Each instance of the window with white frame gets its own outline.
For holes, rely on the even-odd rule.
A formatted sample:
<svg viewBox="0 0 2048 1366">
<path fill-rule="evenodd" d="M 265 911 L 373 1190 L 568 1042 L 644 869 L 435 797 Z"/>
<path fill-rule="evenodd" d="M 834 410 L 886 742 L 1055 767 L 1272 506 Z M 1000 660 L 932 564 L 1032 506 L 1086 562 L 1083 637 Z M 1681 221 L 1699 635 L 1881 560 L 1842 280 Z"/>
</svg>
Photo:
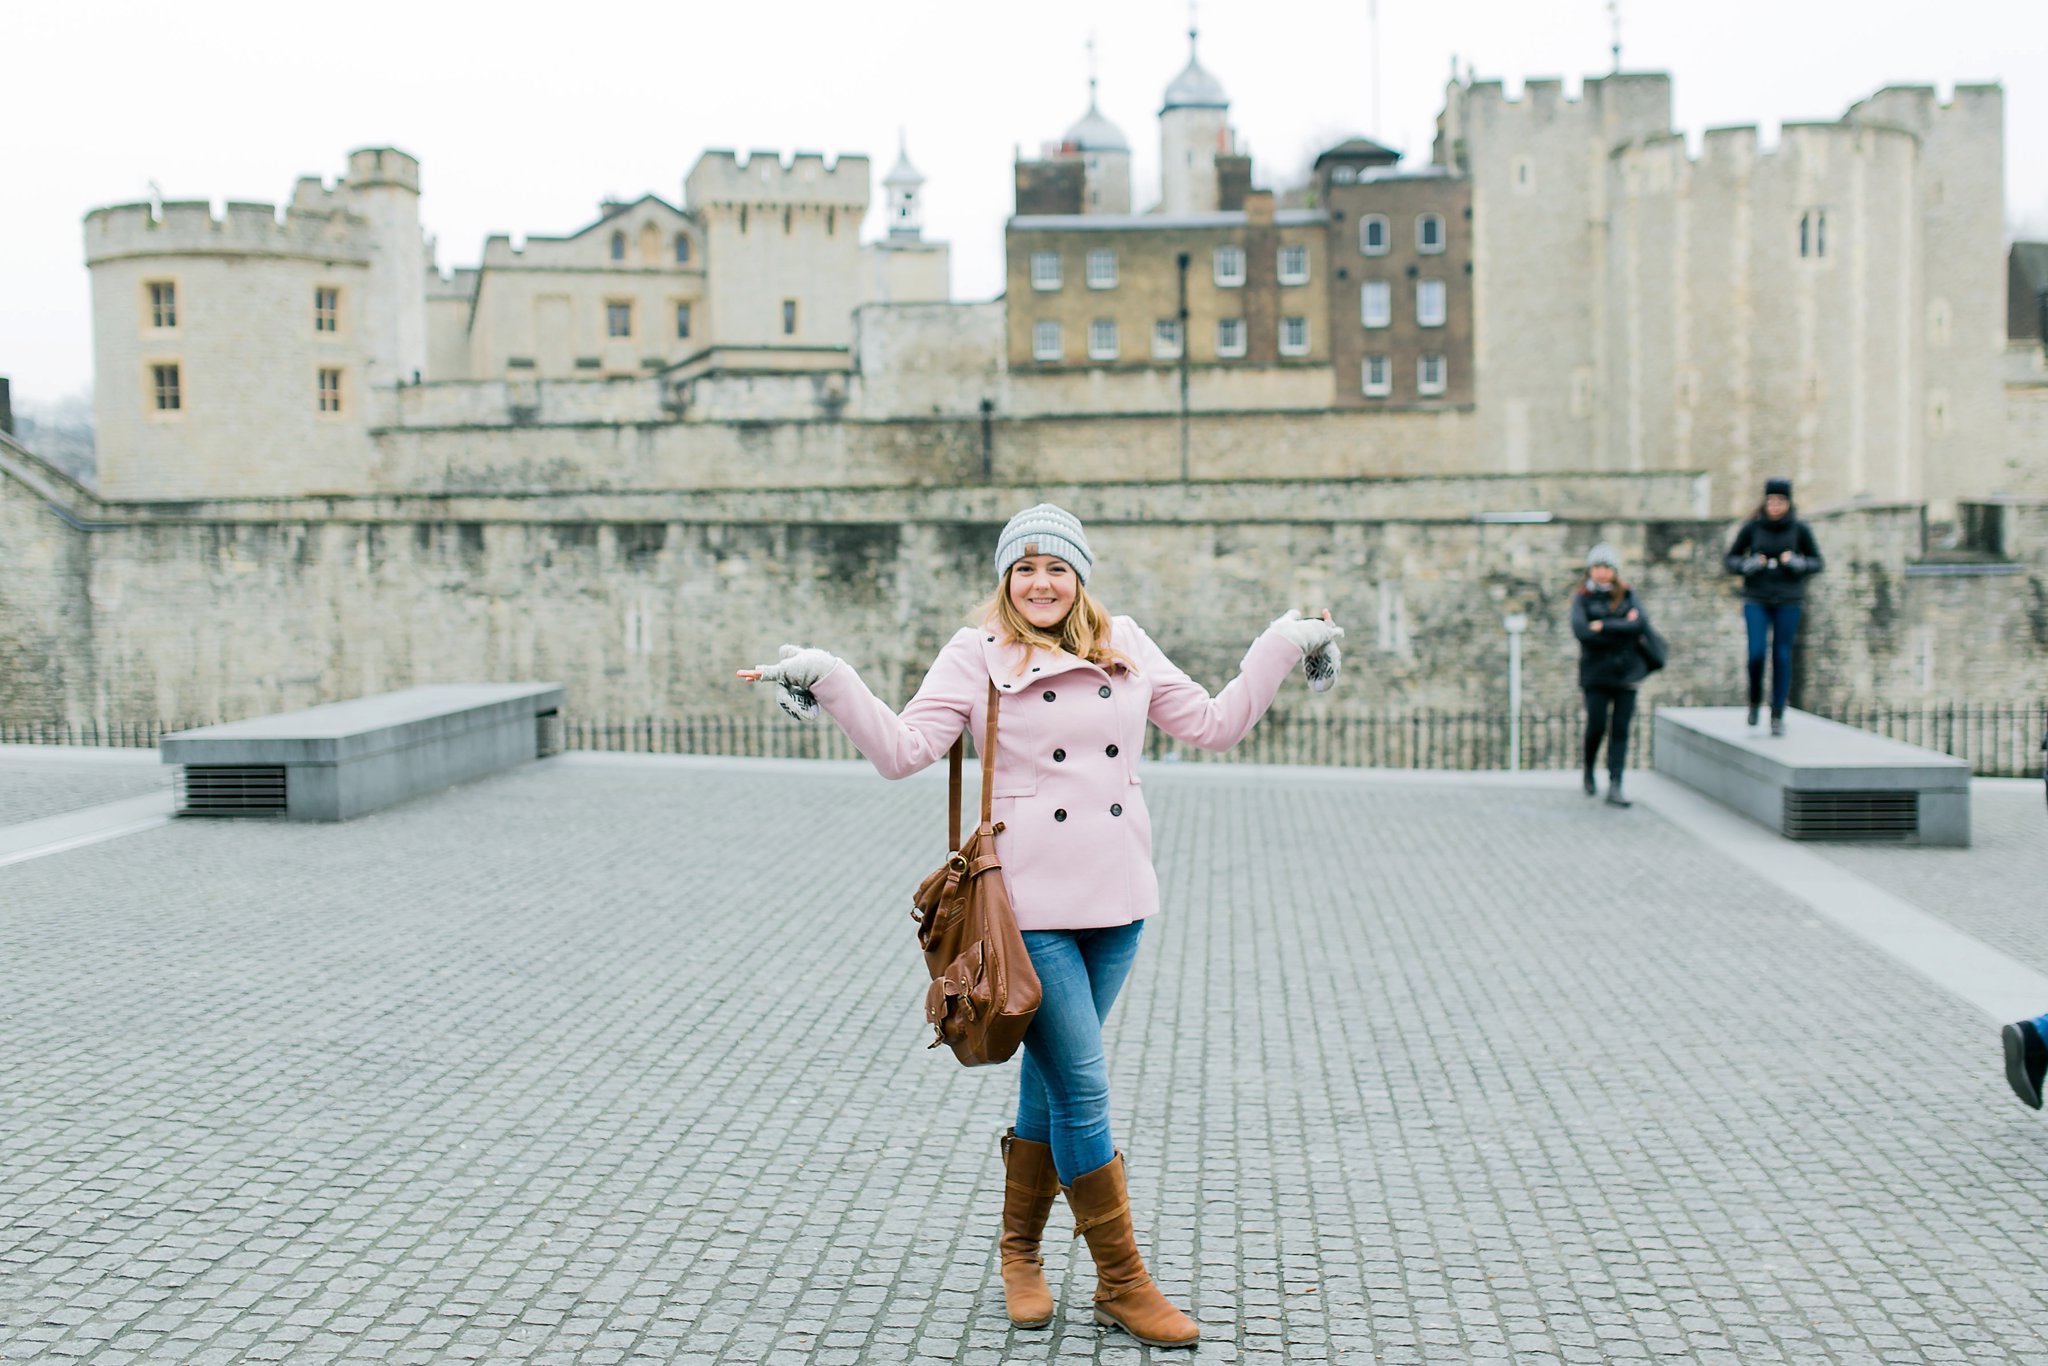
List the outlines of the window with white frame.
<svg viewBox="0 0 2048 1366">
<path fill-rule="evenodd" d="M 1088 251 L 1086 262 L 1086 280 L 1089 289 L 1102 290 L 1115 288 L 1118 282 L 1117 256 L 1114 250 L 1097 249 Z"/>
<path fill-rule="evenodd" d="M 1331 179 L 1334 184 L 1351 184 L 1357 182 L 1358 176 L 1356 168 L 1351 166 L 1341 165 L 1333 168 Z"/>
<path fill-rule="evenodd" d="M 1245 321 L 1241 318 L 1226 318 L 1218 320 L 1217 339 L 1217 354 L 1222 357 L 1241 357 L 1246 354 L 1247 346 Z"/>
<path fill-rule="evenodd" d="M 1444 393 L 1446 386 L 1446 358 L 1440 353 L 1424 353 L 1417 361 L 1417 386 L 1419 394 L 1432 395 Z"/>
<path fill-rule="evenodd" d="M 1361 385 L 1363 394 L 1368 397 L 1385 397 L 1391 393 L 1391 359 L 1384 355 L 1372 355 L 1364 358 L 1361 367 Z"/>
<path fill-rule="evenodd" d="M 1297 356 L 1306 355 L 1310 349 L 1308 320 L 1304 317 L 1284 317 L 1281 322 L 1278 350 L 1282 356 Z"/>
<path fill-rule="evenodd" d="M 1360 247 L 1363 254 L 1370 256 L 1387 254 L 1390 248 L 1390 227 L 1388 217 L 1380 214 L 1369 214 L 1361 217 L 1359 224 Z"/>
<path fill-rule="evenodd" d="M 1215 249 L 1213 271 L 1214 282 L 1218 287 L 1233 288 L 1242 286 L 1245 281 L 1245 254 L 1242 248 L 1237 246 L 1223 246 Z"/>
<path fill-rule="evenodd" d="M 1385 328 L 1391 325 L 1391 287 L 1388 281 L 1366 281 L 1360 287 L 1361 320 L 1364 327 L 1370 329 Z"/>
<path fill-rule="evenodd" d="M 1415 303 L 1417 324 L 1424 327 L 1440 327 L 1446 323 L 1446 294 L 1444 281 L 1437 279 L 1419 279 L 1416 283 Z"/>
<path fill-rule="evenodd" d="M 1439 253 L 1445 250 L 1446 241 L 1444 220 L 1441 214 L 1433 213 L 1419 214 L 1416 221 L 1417 251 L 1427 254 Z"/>
<path fill-rule="evenodd" d="M 318 286 L 315 290 L 314 324 L 316 332 L 334 333 L 338 331 L 339 291 L 338 287 Z"/>
<path fill-rule="evenodd" d="M 632 334 L 632 307 L 630 302 L 612 301 L 606 304 L 606 335 L 611 338 L 629 338 Z"/>
<path fill-rule="evenodd" d="M 1060 289 L 1062 284 L 1061 261 L 1058 253 L 1051 251 L 1036 251 L 1030 255 L 1030 281 L 1033 289 L 1041 291 L 1051 291 Z"/>
<path fill-rule="evenodd" d="M 1033 359 L 1039 361 L 1059 361 L 1062 357 L 1063 349 L 1062 326 L 1058 321 L 1041 321 L 1034 324 L 1032 347 Z"/>
<path fill-rule="evenodd" d="M 1307 283 L 1309 279 L 1309 254 L 1307 245 L 1283 245 L 1278 252 L 1278 280 L 1281 285 L 1298 285 Z"/>
<path fill-rule="evenodd" d="M 1119 354 L 1118 324 L 1112 319 L 1096 319 L 1091 322 L 1089 330 L 1089 357 L 1094 360 L 1116 360 Z"/>
<path fill-rule="evenodd" d="M 149 301 L 149 326 L 155 329 L 174 329 L 177 325 L 176 284 L 170 281 L 152 281 L 147 286 Z"/>
<path fill-rule="evenodd" d="M 1152 344 L 1152 353 L 1155 359 L 1169 360 L 1180 359 L 1183 347 L 1181 325 L 1177 319 L 1163 319 L 1155 322 Z"/>
<path fill-rule="evenodd" d="M 181 411 L 182 399 L 180 367 L 176 364 L 158 364 L 151 367 L 151 391 L 155 409 L 159 411 Z"/>
<path fill-rule="evenodd" d="M 324 414 L 338 414 L 341 410 L 341 394 L 342 372 L 337 368 L 319 368 L 318 373 L 318 411 Z"/>
</svg>

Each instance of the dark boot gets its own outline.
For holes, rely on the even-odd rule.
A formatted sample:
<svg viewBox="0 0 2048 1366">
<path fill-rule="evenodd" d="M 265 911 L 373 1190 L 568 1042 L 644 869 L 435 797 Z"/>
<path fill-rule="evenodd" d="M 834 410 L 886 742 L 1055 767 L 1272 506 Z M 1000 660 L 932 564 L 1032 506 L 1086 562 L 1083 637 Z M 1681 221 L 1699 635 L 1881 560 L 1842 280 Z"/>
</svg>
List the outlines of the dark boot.
<svg viewBox="0 0 2048 1366">
<path fill-rule="evenodd" d="M 1012 1129 L 999 1141 L 1005 1168 L 1005 1195 L 999 1248 L 1006 1306 L 1012 1324 L 1019 1327 L 1043 1327 L 1052 1320 L 1055 1305 L 1043 1273 L 1040 1249 L 1042 1233 L 1060 1188 L 1050 1146 L 1016 1137 Z"/>
<path fill-rule="evenodd" d="M 1107 1165 L 1076 1178 L 1065 1194 L 1076 1218 L 1076 1234 L 1085 1237 L 1096 1264 L 1095 1318 L 1099 1324 L 1120 1327 L 1140 1341 L 1154 1347 L 1195 1347 L 1201 1334 L 1196 1323 L 1166 1300 L 1151 1280 L 1136 1246 L 1122 1156 L 1118 1152 Z"/>
<path fill-rule="evenodd" d="M 2043 1105 L 2042 1085 L 2044 1074 L 2048 1074 L 2048 1041 L 2044 1041 L 2031 1020 L 2003 1026 L 2002 1035 L 2007 1078 L 2014 1091 L 2024 1103 L 2035 1109 L 2041 1109 Z"/>
<path fill-rule="evenodd" d="M 1632 807 L 1632 802 L 1624 795 L 1622 774 L 1611 774 L 1605 800 L 1606 804 L 1621 808 Z"/>
</svg>

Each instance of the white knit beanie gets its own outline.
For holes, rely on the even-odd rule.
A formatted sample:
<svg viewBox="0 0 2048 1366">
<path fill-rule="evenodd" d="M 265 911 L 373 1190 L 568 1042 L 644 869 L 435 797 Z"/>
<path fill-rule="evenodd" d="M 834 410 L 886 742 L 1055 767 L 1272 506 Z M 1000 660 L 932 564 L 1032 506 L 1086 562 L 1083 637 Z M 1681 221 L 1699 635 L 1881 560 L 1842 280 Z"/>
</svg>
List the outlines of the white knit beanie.
<svg viewBox="0 0 2048 1366">
<path fill-rule="evenodd" d="M 1588 567 L 1607 566 L 1618 572 L 1621 566 L 1619 555 L 1613 547 L 1604 541 L 1594 545 L 1588 553 L 1586 560 Z"/>
<path fill-rule="evenodd" d="M 999 583 L 1017 561 L 1031 554 L 1055 556 L 1067 562 L 1085 586 L 1092 568 L 1092 558 L 1082 525 L 1076 517 L 1053 504 L 1041 503 L 1012 516 L 1000 535 L 994 562 Z"/>
</svg>

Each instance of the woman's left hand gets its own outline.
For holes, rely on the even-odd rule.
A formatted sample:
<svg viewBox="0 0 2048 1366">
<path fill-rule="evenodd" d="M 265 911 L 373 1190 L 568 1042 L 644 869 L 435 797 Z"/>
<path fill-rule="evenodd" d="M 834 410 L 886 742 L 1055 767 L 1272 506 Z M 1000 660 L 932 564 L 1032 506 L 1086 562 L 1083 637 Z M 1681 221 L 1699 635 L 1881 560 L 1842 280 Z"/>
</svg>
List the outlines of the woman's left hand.
<svg viewBox="0 0 2048 1366">
<path fill-rule="evenodd" d="M 1317 617 L 1305 617 L 1295 608 L 1274 621 L 1268 629 L 1277 631 L 1303 651 L 1305 680 L 1312 691 L 1323 692 L 1334 686 L 1341 667 L 1341 652 L 1336 644 L 1346 633 L 1335 624 L 1327 608 Z"/>
</svg>

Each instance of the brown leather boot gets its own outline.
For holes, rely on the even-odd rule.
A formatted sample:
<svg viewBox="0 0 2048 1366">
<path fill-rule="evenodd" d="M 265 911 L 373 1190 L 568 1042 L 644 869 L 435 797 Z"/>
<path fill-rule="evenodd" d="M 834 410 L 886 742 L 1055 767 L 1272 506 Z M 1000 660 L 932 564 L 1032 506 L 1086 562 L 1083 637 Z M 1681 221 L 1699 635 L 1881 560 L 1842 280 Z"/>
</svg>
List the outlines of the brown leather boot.
<svg viewBox="0 0 2048 1366">
<path fill-rule="evenodd" d="M 1066 1193 L 1076 1218 L 1076 1234 L 1085 1237 L 1096 1264 L 1098 1283 L 1094 1298 L 1096 1322 L 1120 1327 L 1146 1345 L 1171 1348 L 1196 1346 L 1200 1335 L 1198 1325 L 1164 1298 L 1151 1279 L 1137 1249 L 1128 1198 L 1123 1159 L 1119 1151 L 1105 1166 L 1076 1178 Z"/>
<path fill-rule="evenodd" d="M 1041 1236 L 1060 1188 L 1050 1145 L 1020 1139 L 1010 1129 L 999 1142 L 1006 1171 L 1002 1230 L 999 1243 L 1002 1279 L 1009 1319 L 1017 1327 L 1042 1327 L 1050 1322 L 1054 1313 L 1054 1301 L 1044 1277 L 1040 1252 Z"/>
</svg>

